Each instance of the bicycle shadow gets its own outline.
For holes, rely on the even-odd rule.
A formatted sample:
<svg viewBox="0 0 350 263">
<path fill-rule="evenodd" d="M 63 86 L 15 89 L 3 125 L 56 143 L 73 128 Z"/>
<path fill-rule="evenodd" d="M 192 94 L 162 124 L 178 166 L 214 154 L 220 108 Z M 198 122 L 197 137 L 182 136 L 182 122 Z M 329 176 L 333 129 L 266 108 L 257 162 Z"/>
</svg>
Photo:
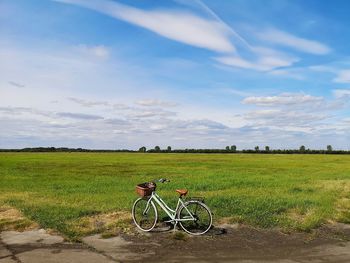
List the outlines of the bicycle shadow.
<svg viewBox="0 0 350 263">
<path fill-rule="evenodd" d="M 158 222 L 156 226 L 152 231 L 154 233 L 170 233 L 174 231 L 174 224 L 170 222 L 165 222 L 170 220 L 170 218 L 168 217 L 164 217 L 163 219 Z M 211 229 L 205 234 L 203 235 L 226 235 L 231 227 L 227 226 L 221 226 L 223 225 L 216 226 L 212 225 Z M 177 231 L 181 231 L 183 229 L 177 225 L 175 230 Z"/>
</svg>

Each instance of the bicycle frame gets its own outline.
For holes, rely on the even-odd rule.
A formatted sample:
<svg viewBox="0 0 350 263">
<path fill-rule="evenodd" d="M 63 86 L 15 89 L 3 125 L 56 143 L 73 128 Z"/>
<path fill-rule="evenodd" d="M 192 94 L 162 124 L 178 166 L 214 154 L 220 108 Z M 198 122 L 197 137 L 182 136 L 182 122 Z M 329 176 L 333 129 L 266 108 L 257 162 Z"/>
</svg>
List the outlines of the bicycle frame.
<svg viewBox="0 0 350 263">
<path fill-rule="evenodd" d="M 176 223 L 180 221 L 194 221 L 195 219 L 191 213 L 187 208 L 185 205 L 185 204 L 181 198 L 179 198 L 175 210 L 171 209 L 162 199 L 159 195 L 154 192 L 152 192 L 152 194 L 148 201 L 145 211 L 150 207 L 150 203 L 153 199 L 158 205 L 158 206 L 162 208 L 165 213 L 172 219 L 164 222 L 174 222 Z M 181 207 L 182 205 L 186 210 L 189 215 L 189 218 L 182 219 L 176 218 L 178 209 Z"/>
</svg>

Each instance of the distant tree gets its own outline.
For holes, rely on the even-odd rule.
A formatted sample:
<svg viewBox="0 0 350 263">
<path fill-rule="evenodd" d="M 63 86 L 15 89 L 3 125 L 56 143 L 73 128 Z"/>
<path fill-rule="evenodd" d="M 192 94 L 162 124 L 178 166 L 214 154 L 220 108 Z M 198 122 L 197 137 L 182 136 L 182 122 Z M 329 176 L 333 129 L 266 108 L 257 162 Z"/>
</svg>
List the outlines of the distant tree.
<svg viewBox="0 0 350 263">
<path fill-rule="evenodd" d="M 154 152 L 160 152 L 160 147 L 159 146 L 155 146 L 154 150 L 156 151 Z"/>
<path fill-rule="evenodd" d="M 301 147 L 300 145 L 299 151 L 303 153 L 307 150 L 306 149 L 304 145 L 302 145 Z"/>
<path fill-rule="evenodd" d="M 225 149 L 227 150 L 225 151 L 230 151 L 230 147 L 228 146 L 227 145 Z"/>
<path fill-rule="evenodd" d="M 168 146 L 167 149 L 168 152 L 171 152 L 172 149 L 171 146 Z"/>
<path fill-rule="evenodd" d="M 268 152 L 270 151 L 270 147 L 269 146 L 265 146 L 265 151 Z"/>
<path fill-rule="evenodd" d="M 234 152 L 236 152 L 237 148 L 236 145 L 232 145 L 231 147 L 231 151 Z"/>
<path fill-rule="evenodd" d="M 256 146 L 255 149 L 256 152 L 259 152 L 259 146 Z"/>
<path fill-rule="evenodd" d="M 331 145 L 327 145 L 327 150 L 328 152 L 332 152 L 333 150 L 332 146 Z"/>
<path fill-rule="evenodd" d="M 142 146 L 144 147 L 139 148 L 139 152 L 146 152 L 146 147 Z"/>
</svg>

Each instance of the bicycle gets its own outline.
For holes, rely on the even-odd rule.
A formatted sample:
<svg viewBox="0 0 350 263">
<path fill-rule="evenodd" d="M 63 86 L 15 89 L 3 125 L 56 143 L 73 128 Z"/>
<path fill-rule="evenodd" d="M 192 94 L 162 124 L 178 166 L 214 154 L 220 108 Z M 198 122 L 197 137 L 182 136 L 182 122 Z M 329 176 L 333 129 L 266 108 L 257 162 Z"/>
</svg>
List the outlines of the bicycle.
<svg viewBox="0 0 350 263">
<path fill-rule="evenodd" d="M 158 218 L 158 211 L 155 202 L 169 217 L 171 219 L 164 222 L 168 223 L 172 223 L 175 230 L 178 223 L 184 231 L 192 235 L 201 235 L 206 233 L 212 226 L 212 214 L 209 208 L 200 200 L 196 199 L 192 199 L 185 201 L 183 199 L 189 192 L 185 189 L 177 189 L 176 192 L 180 195 L 175 209 L 171 209 L 156 192 L 156 181 L 161 183 L 170 182 L 168 179 L 163 178 L 158 180 L 137 185 L 136 190 L 137 194 L 141 196 L 134 203 L 132 209 L 132 217 L 135 224 L 141 230 L 147 232 L 151 231 L 156 225 Z"/>
</svg>

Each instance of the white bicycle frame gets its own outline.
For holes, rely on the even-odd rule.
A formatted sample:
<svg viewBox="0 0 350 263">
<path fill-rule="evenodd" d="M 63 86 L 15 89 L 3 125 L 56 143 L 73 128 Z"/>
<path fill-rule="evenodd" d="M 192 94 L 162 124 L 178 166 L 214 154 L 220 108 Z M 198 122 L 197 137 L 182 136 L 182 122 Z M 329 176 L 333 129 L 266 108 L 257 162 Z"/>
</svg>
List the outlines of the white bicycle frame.
<svg viewBox="0 0 350 263">
<path fill-rule="evenodd" d="M 159 195 L 154 192 L 152 192 L 151 196 L 148 201 L 145 211 L 149 209 L 150 205 L 150 202 L 154 200 L 165 212 L 170 218 L 170 220 L 164 222 L 175 222 L 175 226 L 179 221 L 194 221 L 195 219 L 191 213 L 187 208 L 181 197 L 179 197 L 175 210 L 171 209 L 161 198 Z M 177 218 L 177 212 L 178 210 L 181 206 L 184 207 L 187 212 L 189 216 L 189 218 L 185 217 L 187 218 L 181 219 Z"/>
</svg>

